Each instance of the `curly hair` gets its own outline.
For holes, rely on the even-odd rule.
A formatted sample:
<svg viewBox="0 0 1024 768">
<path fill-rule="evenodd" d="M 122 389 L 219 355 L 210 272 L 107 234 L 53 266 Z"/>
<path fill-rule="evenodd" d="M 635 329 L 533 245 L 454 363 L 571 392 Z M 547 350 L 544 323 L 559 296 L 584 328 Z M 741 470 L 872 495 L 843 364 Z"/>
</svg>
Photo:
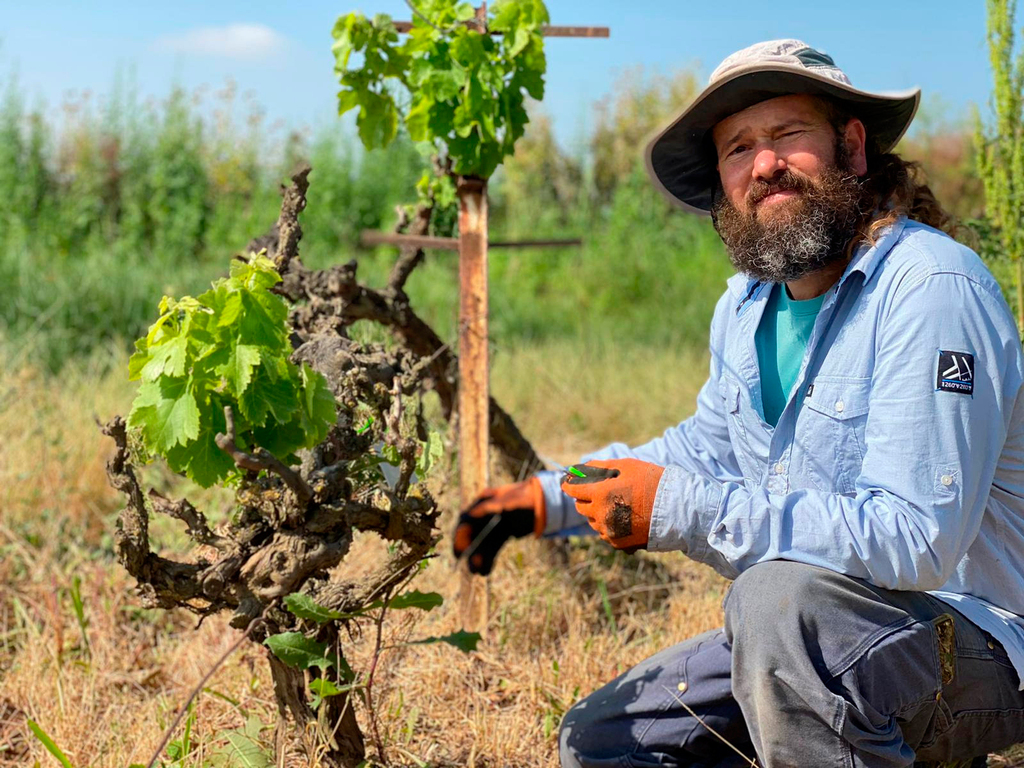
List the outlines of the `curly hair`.
<svg viewBox="0 0 1024 768">
<path fill-rule="evenodd" d="M 951 214 L 942 207 L 927 183 L 924 172 L 919 163 L 905 160 L 895 153 L 881 151 L 876 141 L 869 134 L 866 149 L 867 173 L 861 180 L 862 189 L 861 216 L 857 229 L 858 233 L 851 246 L 864 242 L 874 245 L 882 229 L 904 216 L 940 230 L 954 237 L 961 233 L 962 227 Z M 818 99 L 826 118 L 833 127 L 838 137 L 842 136 L 850 119 L 856 116 L 832 100 L 820 96 Z"/>
</svg>

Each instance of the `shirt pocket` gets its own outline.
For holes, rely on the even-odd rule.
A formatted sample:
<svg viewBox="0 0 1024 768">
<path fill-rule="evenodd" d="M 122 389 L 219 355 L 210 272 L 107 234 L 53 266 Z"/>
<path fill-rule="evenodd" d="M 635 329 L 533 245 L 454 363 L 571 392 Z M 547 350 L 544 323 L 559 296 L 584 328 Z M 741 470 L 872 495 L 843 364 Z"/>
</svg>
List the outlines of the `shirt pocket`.
<svg viewBox="0 0 1024 768">
<path fill-rule="evenodd" d="M 828 493 L 852 493 L 863 463 L 865 447 L 865 429 L 869 407 L 870 379 L 864 378 L 820 376 L 813 380 L 810 394 L 805 396 L 797 421 L 796 442 L 805 476 L 815 488 Z"/>
<path fill-rule="evenodd" d="M 756 480 L 757 474 L 752 472 L 750 455 L 747 437 L 743 419 L 743 387 L 737 382 L 727 377 L 719 379 L 719 392 L 723 400 L 730 441 L 742 474 L 747 481 Z"/>
</svg>

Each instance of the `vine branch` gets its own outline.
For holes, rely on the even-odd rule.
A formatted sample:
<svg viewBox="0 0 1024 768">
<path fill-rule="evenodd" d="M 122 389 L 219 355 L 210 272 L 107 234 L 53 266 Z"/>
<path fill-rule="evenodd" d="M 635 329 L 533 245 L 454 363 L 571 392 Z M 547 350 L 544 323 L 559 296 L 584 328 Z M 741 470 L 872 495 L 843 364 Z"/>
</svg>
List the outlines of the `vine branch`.
<svg viewBox="0 0 1024 768">
<path fill-rule="evenodd" d="M 227 433 L 217 433 L 215 440 L 218 447 L 229 455 L 238 467 L 255 471 L 265 470 L 278 475 L 295 494 L 301 507 L 309 501 L 313 494 L 307 483 L 295 472 L 267 450 L 261 447 L 256 448 L 255 452 L 250 454 L 237 447 L 234 418 L 231 406 L 224 406 Z"/>
</svg>

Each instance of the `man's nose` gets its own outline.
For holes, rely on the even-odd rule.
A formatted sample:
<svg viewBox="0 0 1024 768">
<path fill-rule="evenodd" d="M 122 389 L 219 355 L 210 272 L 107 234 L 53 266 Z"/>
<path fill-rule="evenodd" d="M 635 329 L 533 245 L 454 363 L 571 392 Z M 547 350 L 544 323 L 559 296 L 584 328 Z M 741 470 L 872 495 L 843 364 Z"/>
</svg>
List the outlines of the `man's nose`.
<svg viewBox="0 0 1024 768">
<path fill-rule="evenodd" d="M 787 165 L 784 159 L 780 156 L 771 148 L 766 147 L 756 151 L 752 173 L 753 178 L 769 181 L 776 177 L 779 173 L 786 170 Z"/>
</svg>

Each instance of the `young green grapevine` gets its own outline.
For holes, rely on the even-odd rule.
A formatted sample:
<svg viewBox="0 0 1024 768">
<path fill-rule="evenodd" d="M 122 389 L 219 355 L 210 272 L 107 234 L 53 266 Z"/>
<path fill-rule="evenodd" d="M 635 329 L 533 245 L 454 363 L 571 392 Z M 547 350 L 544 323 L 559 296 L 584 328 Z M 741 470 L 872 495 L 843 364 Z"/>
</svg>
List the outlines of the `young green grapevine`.
<svg viewBox="0 0 1024 768">
<path fill-rule="evenodd" d="M 400 120 L 413 140 L 431 142 L 438 154 L 449 158 L 455 174 L 487 178 L 514 149 L 514 143 L 522 136 L 529 119 L 524 104 L 526 96 L 539 100 L 543 98 L 546 63 L 540 27 L 550 20 L 543 0 L 498 0 L 490 7 L 487 30 L 501 35 L 483 34 L 465 23 L 476 16 L 472 4 L 453 0 L 417 0 L 411 32 L 401 42 L 390 17 L 381 13 L 371 20 L 357 12 L 340 17 L 333 28 L 335 65 L 343 89 L 338 94 L 339 115 L 358 107 L 357 124 L 360 136 L 367 149 L 386 146 L 396 137 Z M 402 111 L 392 87 L 398 85 L 409 94 L 408 108 Z M 350 67 L 352 53 L 362 54 L 360 67 Z"/>
<path fill-rule="evenodd" d="M 165 458 L 170 467 L 205 488 L 237 476 L 242 472 L 215 441 L 216 434 L 226 432 L 225 406 L 230 406 L 234 415 L 237 446 L 243 450 L 255 445 L 266 449 L 285 462 L 296 462 L 295 451 L 318 445 L 336 419 L 336 403 L 324 377 L 304 363 L 300 368 L 291 362 L 287 304 L 269 289 L 281 280 L 270 258 L 254 254 L 248 261 L 232 260 L 229 277 L 215 281 L 210 290 L 197 297 L 175 299 L 165 296 L 160 303 L 160 316 L 144 337 L 135 342 L 136 351 L 129 361 L 129 379 L 141 381 L 127 424 L 139 430 L 145 450 Z"/>
</svg>

